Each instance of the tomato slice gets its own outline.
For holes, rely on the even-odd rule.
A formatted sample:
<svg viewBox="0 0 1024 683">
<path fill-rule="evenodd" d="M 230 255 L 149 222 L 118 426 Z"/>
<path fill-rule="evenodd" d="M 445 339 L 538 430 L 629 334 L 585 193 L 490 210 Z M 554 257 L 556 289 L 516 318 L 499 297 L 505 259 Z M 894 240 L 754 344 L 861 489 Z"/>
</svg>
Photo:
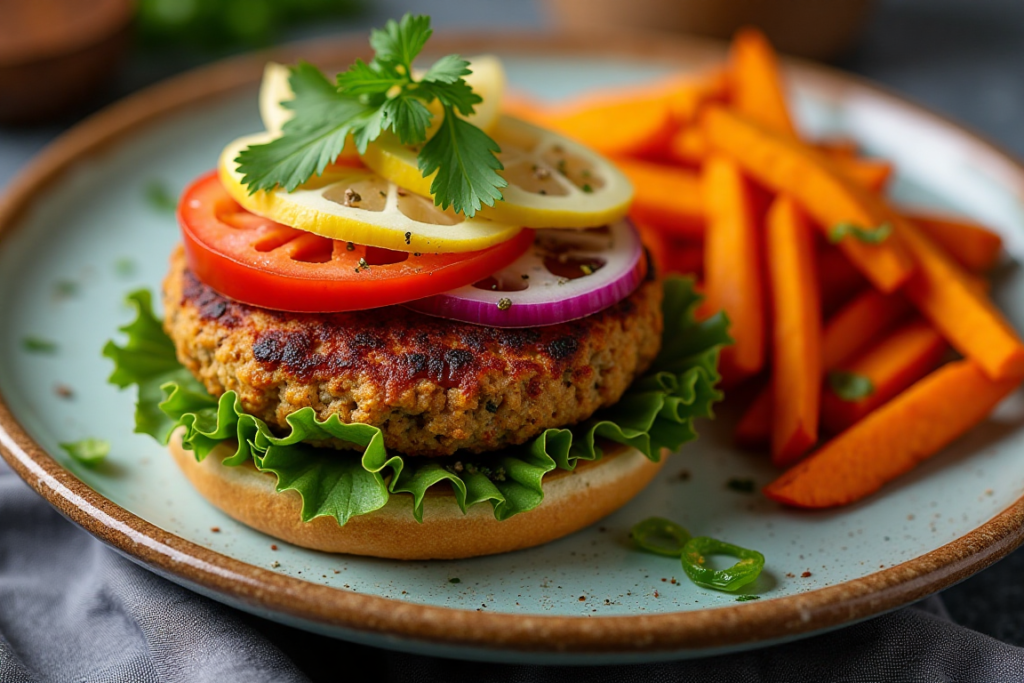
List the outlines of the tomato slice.
<svg viewBox="0 0 1024 683">
<path fill-rule="evenodd" d="M 184 192 L 177 211 L 189 268 L 201 281 L 227 297 L 255 306 L 293 312 L 336 312 L 368 309 L 403 303 L 430 296 L 482 280 L 516 260 L 533 243 L 534 231 L 523 230 L 507 242 L 477 252 L 438 254 L 410 254 L 333 240 L 285 226 L 247 211 L 228 195 L 215 171 L 199 178 Z"/>
</svg>

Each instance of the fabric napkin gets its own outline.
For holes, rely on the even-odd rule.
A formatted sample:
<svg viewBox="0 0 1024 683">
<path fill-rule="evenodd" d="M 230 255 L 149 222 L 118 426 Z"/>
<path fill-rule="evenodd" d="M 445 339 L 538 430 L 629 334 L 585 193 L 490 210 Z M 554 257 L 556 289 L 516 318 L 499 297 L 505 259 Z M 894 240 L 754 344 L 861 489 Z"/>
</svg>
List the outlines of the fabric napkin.
<svg viewBox="0 0 1024 683">
<path fill-rule="evenodd" d="M 291 683 L 346 680 L 415 681 L 654 681 L 699 681 L 703 683 L 921 681 L 995 682 L 1024 681 L 1024 651 L 952 623 L 939 597 L 858 625 L 791 644 L 751 652 L 699 660 L 643 665 L 588 667 L 548 667 L 482 664 L 391 652 L 316 636 L 250 616 L 195 594 L 142 569 L 69 523 L 0 461 L 0 683 Z"/>
</svg>

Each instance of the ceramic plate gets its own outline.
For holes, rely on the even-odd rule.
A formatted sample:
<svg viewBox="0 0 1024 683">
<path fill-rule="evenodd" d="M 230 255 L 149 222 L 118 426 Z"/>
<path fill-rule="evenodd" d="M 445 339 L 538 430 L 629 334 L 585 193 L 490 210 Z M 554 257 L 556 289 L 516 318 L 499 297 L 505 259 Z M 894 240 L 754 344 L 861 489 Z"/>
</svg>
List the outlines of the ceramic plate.
<svg viewBox="0 0 1024 683">
<path fill-rule="evenodd" d="M 699 656 L 761 646 L 832 628 L 910 603 L 978 571 L 1021 544 L 1024 507 L 1024 401 L 1014 395 L 984 424 L 907 476 L 860 504 L 834 512 L 794 512 L 726 486 L 731 478 L 753 479 L 760 487 L 777 473 L 762 457 L 738 452 L 729 443 L 735 415 L 700 424 L 701 439 L 671 458 L 660 476 L 639 498 L 595 526 L 543 547 L 489 558 L 439 562 L 396 562 L 322 554 L 282 544 L 232 521 L 198 497 L 159 445 L 132 431 L 132 395 L 105 383 L 111 368 L 99 349 L 130 316 L 123 295 L 138 286 L 158 288 L 177 235 L 175 219 L 146 202 L 147 187 L 158 182 L 176 194 L 195 176 L 213 167 L 223 143 L 260 128 L 255 89 L 264 58 L 245 57 L 195 72 L 132 97 L 74 128 L 42 154 L 12 186 L 0 211 L 0 447 L 14 469 L 64 514 L 130 558 L 178 583 L 239 608 L 312 631 L 388 648 L 495 661 L 624 662 Z M 954 125 L 851 77 L 806 65 L 787 66 L 801 127 L 813 135 L 848 135 L 899 167 L 894 193 L 900 202 L 967 214 L 1001 231 L 1011 258 L 1024 254 L 1024 170 L 998 150 Z M 504 58 L 512 87 L 552 101 L 598 86 L 641 82 L 719 61 L 721 46 L 650 38 L 491 37 L 438 40 L 437 52 L 496 52 Z M 653 514 L 675 519 L 692 530 L 764 551 L 767 570 L 748 591 L 761 599 L 739 603 L 733 595 L 700 589 L 685 580 L 677 561 L 633 551 L 626 536 L 631 525 Z M 340 66 L 363 54 L 363 46 L 335 40 L 298 46 L 276 56 Z M 1019 330 L 1024 328 L 1024 275 L 1009 266 L 1002 268 L 992 293 Z M 70 461 L 57 444 L 89 436 L 107 438 L 114 446 L 106 466 L 92 471 Z M 56 343 L 54 354 L 29 353 L 22 344 L 32 336 Z"/>
</svg>

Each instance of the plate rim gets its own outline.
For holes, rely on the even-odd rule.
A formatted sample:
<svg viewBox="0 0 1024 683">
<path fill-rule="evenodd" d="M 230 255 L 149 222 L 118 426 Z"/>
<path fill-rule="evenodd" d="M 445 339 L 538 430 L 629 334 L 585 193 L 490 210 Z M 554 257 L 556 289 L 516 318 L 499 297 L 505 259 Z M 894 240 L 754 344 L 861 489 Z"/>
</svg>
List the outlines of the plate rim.
<svg viewBox="0 0 1024 683">
<path fill-rule="evenodd" d="M 58 511 L 97 538 L 147 566 L 240 603 L 326 626 L 460 647 L 508 651 L 641 654 L 709 650 L 766 643 L 841 626 L 910 604 L 984 569 L 1024 543 L 1024 495 L 979 527 L 931 552 L 866 576 L 796 595 L 693 611 L 656 614 L 583 617 L 477 612 L 354 593 L 287 576 L 228 557 L 166 531 L 116 505 L 76 478 L 32 439 L 11 413 L 7 399 L 0 391 L 0 454 L 13 470 Z M 0 249 L 36 198 L 79 160 L 117 143 L 121 138 L 190 106 L 210 102 L 257 83 L 267 60 L 292 61 L 300 57 L 316 63 L 344 63 L 369 54 L 362 35 L 311 40 L 225 59 L 149 86 L 95 113 L 54 140 L 18 174 L 0 200 Z M 697 64 L 719 64 L 726 48 L 721 42 L 656 33 L 492 33 L 437 35 L 430 51 L 470 53 L 494 51 L 527 55 L 614 56 L 654 60 L 682 58 Z M 1024 165 L 994 143 L 964 126 L 862 78 L 809 62 L 785 59 L 786 71 L 819 84 L 859 88 L 953 131 L 963 139 L 1005 163 L 1024 188 Z"/>
</svg>

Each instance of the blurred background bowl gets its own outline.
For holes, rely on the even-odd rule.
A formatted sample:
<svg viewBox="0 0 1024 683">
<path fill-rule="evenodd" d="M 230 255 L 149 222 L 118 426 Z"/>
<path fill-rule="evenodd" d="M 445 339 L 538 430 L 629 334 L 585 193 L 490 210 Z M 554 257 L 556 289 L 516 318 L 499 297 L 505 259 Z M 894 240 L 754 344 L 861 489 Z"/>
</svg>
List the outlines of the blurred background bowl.
<svg viewBox="0 0 1024 683">
<path fill-rule="evenodd" d="M 852 47 L 859 35 L 870 12 L 874 0 L 548 0 L 544 5 L 560 27 L 574 31 L 618 28 L 671 31 L 728 39 L 739 27 L 750 24 L 760 27 L 779 50 L 789 54 L 816 59 L 831 60 Z"/>
<path fill-rule="evenodd" d="M 102 88 L 129 45 L 129 33 L 135 6 L 130 0 L 0 0 L 0 123 L 26 123 L 75 113 L 75 109 Z"/>
</svg>

